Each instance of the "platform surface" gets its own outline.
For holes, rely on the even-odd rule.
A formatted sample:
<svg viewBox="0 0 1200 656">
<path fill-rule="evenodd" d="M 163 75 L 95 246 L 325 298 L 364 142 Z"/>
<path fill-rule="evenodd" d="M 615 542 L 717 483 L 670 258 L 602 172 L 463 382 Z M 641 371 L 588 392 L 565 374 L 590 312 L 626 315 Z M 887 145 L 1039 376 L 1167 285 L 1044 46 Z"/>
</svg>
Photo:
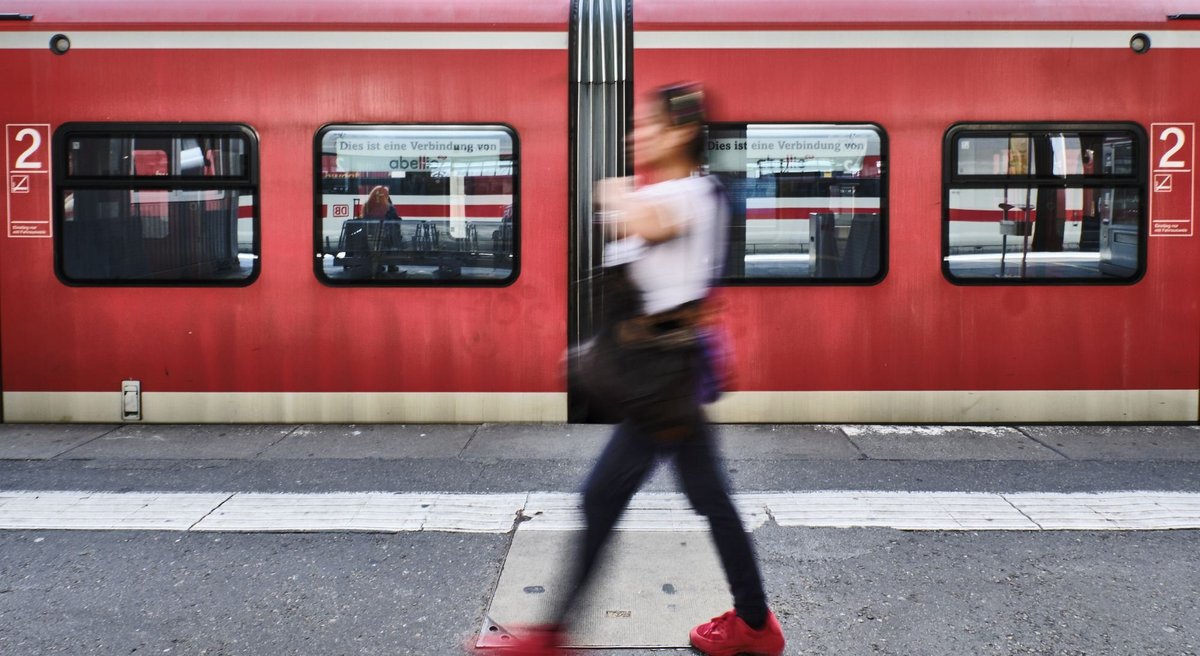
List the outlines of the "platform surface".
<svg viewBox="0 0 1200 656">
<path fill-rule="evenodd" d="M 569 645 L 582 648 L 649 648 L 686 647 L 689 629 L 731 608 L 731 599 L 712 541 L 705 532 L 617 531 L 611 540 L 603 565 L 572 618 Z M 502 633 L 510 627 L 525 626 L 547 622 L 566 582 L 565 571 L 577 546 L 578 532 L 518 530 L 514 536 L 481 635 L 481 645 L 503 644 Z"/>
<path fill-rule="evenodd" d="M 578 493 L 612 428 L 561 424 L 197 426 L 127 425 L 0 425 L 0 654 L 107 656 L 114 654 L 423 656 L 460 653 L 491 627 L 543 619 L 570 555 L 560 552 L 582 527 Z M 1200 428 L 1194 425 L 1118 426 L 941 426 L 723 425 L 715 428 L 734 497 L 757 551 L 770 603 L 788 639 L 788 655 L 1200 654 L 1200 555 Z M 669 466 L 652 474 L 621 520 L 609 567 L 576 619 L 574 642 L 595 645 L 580 656 L 657 656 L 686 653 L 687 630 L 730 607 L 724 578 L 711 552 L 705 521 L 690 509 Z"/>
</svg>

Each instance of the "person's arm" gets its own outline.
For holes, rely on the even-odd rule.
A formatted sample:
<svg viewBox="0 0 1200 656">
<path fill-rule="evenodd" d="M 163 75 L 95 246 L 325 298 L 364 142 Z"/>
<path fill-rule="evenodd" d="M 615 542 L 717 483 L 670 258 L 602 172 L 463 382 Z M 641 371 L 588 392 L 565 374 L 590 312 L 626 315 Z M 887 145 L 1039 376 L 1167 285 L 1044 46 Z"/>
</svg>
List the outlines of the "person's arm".
<svg viewBox="0 0 1200 656">
<path fill-rule="evenodd" d="M 669 206 L 651 201 L 633 192 L 631 178 L 612 178 L 601 181 L 597 186 L 597 198 L 601 211 L 610 214 L 605 221 L 606 234 L 611 238 L 622 238 L 635 235 L 652 244 L 664 242 L 679 236 L 683 231 L 683 227 L 676 217 L 671 216 Z"/>
</svg>

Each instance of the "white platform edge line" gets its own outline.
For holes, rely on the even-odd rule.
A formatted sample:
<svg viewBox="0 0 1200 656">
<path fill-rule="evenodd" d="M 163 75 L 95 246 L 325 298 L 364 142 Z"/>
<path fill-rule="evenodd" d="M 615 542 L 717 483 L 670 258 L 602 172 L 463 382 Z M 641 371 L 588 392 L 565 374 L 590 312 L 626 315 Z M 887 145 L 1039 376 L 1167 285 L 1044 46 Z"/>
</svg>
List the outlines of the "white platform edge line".
<svg viewBox="0 0 1200 656">
<path fill-rule="evenodd" d="M 209 510 L 205 514 L 190 525 L 187 530 L 190 531 L 197 530 L 197 527 L 207 519 L 222 508 L 226 503 L 236 495 L 236 493 L 230 493 L 227 497 L 218 504 Z"/>
<path fill-rule="evenodd" d="M 0 528 L 27 530 L 170 530 L 224 532 L 413 532 L 424 531 L 504 533 L 515 530 L 578 530 L 582 525 L 578 494 L 545 492 L 486 494 L 362 492 L 345 493 L 109 492 L 16 490 L 0 492 Z M 837 490 L 788 492 L 747 492 L 733 497 L 750 531 L 772 521 L 782 527 L 880 527 L 907 530 L 977 531 L 982 530 L 1160 530 L 1200 528 L 1200 493 L 1149 491 L 1057 493 L 1048 507 L 1045 495 L 1030 493 L 931 492 Z M 636 495 L 618 528 L 623 531 L 705 530 L 707 524 L 689 508 L 684 494 L 653 492 Z M 988 502 L 955 505 L 963 500 Z"/>
</svg>

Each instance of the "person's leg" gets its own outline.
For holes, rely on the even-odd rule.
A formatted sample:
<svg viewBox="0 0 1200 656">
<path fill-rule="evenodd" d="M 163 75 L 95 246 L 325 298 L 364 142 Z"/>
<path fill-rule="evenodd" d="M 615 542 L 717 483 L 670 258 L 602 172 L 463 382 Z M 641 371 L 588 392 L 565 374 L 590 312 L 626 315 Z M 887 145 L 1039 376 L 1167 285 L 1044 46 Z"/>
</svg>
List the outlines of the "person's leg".
<svg viewBox="0 0 1200 656">
<path fill-rule="evenodd" d="M 583 492 L 583 507 L 586 523 L 586 528 L 573 563 L 573 570 L 555 616 L 556 624 L 564 624 L 572 608 L 591 577 L 600 554 L 621 514 L 652 468 L 656 455 L 656 447 L 652 438 L 638 430 L 628 421 L 619 425 L 586 481 Z"/>
<path fill-rule="evenodd" d="M 701 421 L 692 435 L 681 441 L 676 448 L 675 459 L 680 483 L 694 509 L 709 520 L 712 533 L 734 600 L 734 606 L 738 616 L 752 628 L 762 627 L 768 618 L 768 608 L 761 577 L 751 541 L 731 500 L 728 486 L 712 436 L 712 431 L 706 422 Z"/>
</svg>

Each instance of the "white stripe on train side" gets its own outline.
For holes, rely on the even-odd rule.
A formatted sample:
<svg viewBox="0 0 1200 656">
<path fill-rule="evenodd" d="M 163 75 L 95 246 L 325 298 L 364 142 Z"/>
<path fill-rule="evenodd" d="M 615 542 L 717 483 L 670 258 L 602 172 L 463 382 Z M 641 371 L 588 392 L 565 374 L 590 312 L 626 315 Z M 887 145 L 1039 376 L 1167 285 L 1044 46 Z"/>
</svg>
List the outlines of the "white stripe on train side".
<svg viewBox="0 0 1200 656">
<path fill-rule="evenodd" d="M 1139 31 L 1133 28 L 1125 30 L 844 30 L 664 31 L 642 30 L 634 33 L 634 48 L 640 49 L 985 49 L 1128 49 L 1130 38 Z M 1193 31 L 1143 30 L 1151 39 L 1152 49 L 1167 48 L 1200 48 L 1200 32 Z"/>
<path fill-rule="evenodd" d="M 710 418 L 719 423 L 916 423 L 1119 422 L 1196 421 L 1200 412 L 1200 389 L 1148 389 L 1144 390 L 943 390 L 843 391 L 747 391 L 727 393 L 709 409 Z M 323 392 L 144 392 L 142 396 L 143 423 L 399 423 L 561 422 L 567 419 L 566 392 Z M 121 392 L 32 392 L 4 391 L 2 396 L 7 423 L 85 422 L 122 424 Z"/>
<path fill-rule="evenodd" d="M 634 33 L 634 47 L 640 49 L 1010 49 L 1127 49 L 1135 28 L 1120 30 L 743 30 L 667 31 L 641 30 Z M 566 50 L 569 44 L 566 31 L 476 32 L 371 31 L 369 40 L 359 31 L 126 31 L 73 30 L 68 28 L 61 31 L 71 39 L 72 49 L 333 50 Z M 1153 49 L 1200 48 L 1200 32 L 1176 30 L 1141 30 L 1150 36 Z M 0 49 L 47 49 L 50 37 L 59 32 L 0 32 Z"/>
<path fill-rule="evenodd" d="M 564 31 L 477 32 L 371 31 L 369 39 L 364 39 L 364 31 L 114 31 L 77 30 L 68 28 L 61 31 L 71 39 L 71 49 L 157 49 L 170 50 L 187 49 L 210 50 L 238 49 L 257 50 L 565 50 L 568 46 L 568 34 Z M 0 32 L 0 49 L 47 49 L 50 38 L 59 32 Z"/>
</svg>

